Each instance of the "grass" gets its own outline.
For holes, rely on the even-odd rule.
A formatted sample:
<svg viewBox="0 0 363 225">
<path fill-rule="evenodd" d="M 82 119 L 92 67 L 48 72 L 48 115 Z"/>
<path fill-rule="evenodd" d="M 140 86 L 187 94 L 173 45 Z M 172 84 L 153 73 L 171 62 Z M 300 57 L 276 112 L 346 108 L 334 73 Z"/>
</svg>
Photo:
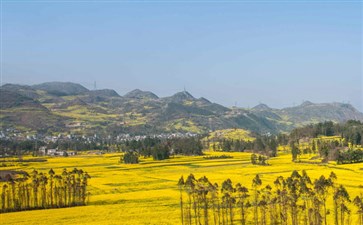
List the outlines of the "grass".
<svg viewBox="0 0 363 225">
<path fill-rule="evenodd" d="M 47 158 L 48 162 L 27 162 L 26 166 L 19 163 L 14 166 L 0 169 L 21 169 L 29 172 L 35 168 L 46 173 L 51 167 L 59 174 L 63 168 L 72 169 L 76 167 L 88 172 L 92 177 L 89 182 L 92 195 L 88 206 L 71 208 L 40 210 L 0 214 L 1 224 L 102 224 L 153 224 L 157 225 L 170 224 L 180 224 L 179 193 L 177 187 L 177 182 L 181 175 L 186 176 L 192 172 L 197 178 L 205 175 L 213 182 L 220 184 L 227 178 L 231 178 L 234 184 L 240 182 L 251 189 L 251 181 L 256 174 L 260 174 L 264 185 L 272 183 L 276 177 L 282 175 L 286 177 L 294 170 L 306 170 L 310 177 L 314 179 L 322 175 L 328 176 L 332 170 L 337 174 L 338 178 L 337 182 L 346 186 L 352 198 L 362 192 L 363 163 L 358 164 L 340 165 L 333 163 L 326 164 L 292 163 L 290 155 L 286 154 L 269 160 L 270 166 L 259 166 L 250 164 L 250 153 L 227 153 L 234 158 L 207 160 L 203 156 L 187 157 L 178 156 L 164 161 L 152 161 L 152 159 L 142 159 L 140 164 L 132 165 L 118 164 L 120 154 L 90 155 L 82 155 L 71 157 Z M 219 156 L 226 153 L 220 152 L 208 152 L 205 156 Z M 303 159 L 307 161 L 313 156 L 306 155 Z M 328 219 L 332 224 L 333 215 L 329 215 Z M 353 212 L 353 225 L 356 218 Z"/>
</svg>

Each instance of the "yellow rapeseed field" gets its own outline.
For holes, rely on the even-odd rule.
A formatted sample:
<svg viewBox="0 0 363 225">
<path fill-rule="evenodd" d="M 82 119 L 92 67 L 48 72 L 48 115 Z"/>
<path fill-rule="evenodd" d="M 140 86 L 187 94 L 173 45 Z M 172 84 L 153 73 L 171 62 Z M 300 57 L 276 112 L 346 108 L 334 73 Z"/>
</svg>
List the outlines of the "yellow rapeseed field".
<svg viewBox="0 0 363 225">
<path fill-rule="evenodd" d="M 141 159 L 141 163 L 136 165 L 127 165 L 119 163 L 120 154 L 90 155 L 82 155 L 70 157 L 60 157 L 48 158 L 47 162 L 28 163 L 4 168 L 2 169 L 19 169 L 30 172 L 34 169 L 47 173 L 51 167 L 57 173 L 61 173 L 64 167 L 70 170 L 76 167 L 88 172 L 93 177 L 89 181 L 89 190 L 91 194 L 88 206 L 70 208 L 39 210 L 0 214 L 0 224 L 18 225 L 23 224 L 105 224 L 153 224 L 157 225 L 168 224 L 180 224 L 179 193 L 177 183 L 181 175 L 188 176 L 191 172 L 198 178 L 205 175 L 211 181 L 220 184 L 229 177 L 235 185 L 238 181 L 251 189 L 251 181 L 256 174 L 260 174 L 264 185 L 272 183 L 276 177 L 281 175 L 285 177 L 289 176 L 293 170 L 306 170 L 309 176 L 313 179 L 317 178 L 321 175 L 329 176 L 330 172 L 334 171 L 338 177 L 337 183 L 345 185 L 350 194 L 352 199 L 357 195 L 363 192 L 363 163 L 358 164 L 340 165 L 333 163 L 322 165 L 303 163 L 292 163 L 289 153 L 268 160 L 270 166 L 259 166 L 250 164 L 250 153 L 230 153 L 208 152 L 207 155 L 219 155 L 226 154 L 234 157 L 226 159 L 205 160 L 202 156 L 191 157 L 177 156 L 168 160 L 156 161 L 149 159 Z M 351 204 L 352 214 L 352 225 L 357 219 L 354 208 Z M 329 224 L 333 224 L 333 214 L 328 216 Z M 306 156 L 305 162 L 312 156 Z M 331 202 L 328 202 L 328 208 L 331 208 Z"/>
</svg>

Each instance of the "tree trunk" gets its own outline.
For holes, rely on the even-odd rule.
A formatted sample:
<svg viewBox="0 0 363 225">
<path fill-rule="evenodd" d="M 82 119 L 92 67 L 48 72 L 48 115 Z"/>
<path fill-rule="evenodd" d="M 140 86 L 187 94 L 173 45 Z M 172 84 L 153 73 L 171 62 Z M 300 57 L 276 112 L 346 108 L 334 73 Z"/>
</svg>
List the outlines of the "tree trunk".
<svg viewBox="0 0 363 225">
<path fill-rule="evenodd" d="M 184 221 L 183 206 L 183 200 L 182 195 L 182 191 L 180 188 L 180 201 L 181 213 L 181 217 L 182 225 L 184 225 Z"/>
<path fill-rule="evenodd" d="M 334 221 L 335 225 L 339 225 L 338 218 L 338 204 L 336 200 L 334 200 Z"/>
</svg>

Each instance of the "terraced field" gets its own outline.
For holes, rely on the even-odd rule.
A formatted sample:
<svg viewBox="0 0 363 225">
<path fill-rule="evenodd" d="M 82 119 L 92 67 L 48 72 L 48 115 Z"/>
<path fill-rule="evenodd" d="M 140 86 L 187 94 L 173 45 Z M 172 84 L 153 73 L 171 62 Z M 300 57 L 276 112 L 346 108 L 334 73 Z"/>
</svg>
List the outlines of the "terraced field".
<svg viewBox="0 0 363 225">
<path fill-rule="evenodd" d="M 234 183 L 240 182 L 251 189 L 251 181 L 256 174 L 260 174 L 264 185 L 272 183 L 276 177 L 281 175 L 287 177 L 294 170 L 306 170 L 310 177 L 314 179 L 322 175 L 328 176 L 332 170 L 338 175 L 338 183 L 345 185 L 352 198 L 360 193 L 363 193 L 363 164 L 338 165 L 331 163 L 324 165 L 305 163 L 291 163 L 291 155 L 283 155 L 269 160 L 269 166 L 259 166 L 250 164 L 250 153 L 226 153 L 234 158 L 209 160 L 205 159 L 201 156 L 195 157 L 176 157 L 162 161 L 153 161 L 149 159 L 142 159 L 139 165 L 127 165 L 118 163 L 120 154 L 91 155 L 83 155 L 71 157 L 48 158 L 48 162 L 37 162 L 3 168 L 8 169 L 21 169 L 29 172 L 35 169 L 46 172 L 52 167 L 58 174 L 65 168 L 72 169 L 76 167 L 88 172 L 92 177 L 89 182 L 91 195 L 88 206 L 71 208 L 40 210 L 0 214 L 1 224 L 112 224 L 153 224 L 157 225 L 168 224 L 180 224 L 179 192 L 177 182 L 181 175 L 188 176 L 191 172 L 198 178 L 205 175 L 213 182 L 220 184 L 229 177 Z M 352 205 L 352 225 L 358 219 Z M 333 215 L 329 215 L 329 224 L 333 224 Z M 213 152 L 206 155 L 218 155 L 227 154 Z M 329 203 L 329 209 L 333 205 Z"/>
</svg>

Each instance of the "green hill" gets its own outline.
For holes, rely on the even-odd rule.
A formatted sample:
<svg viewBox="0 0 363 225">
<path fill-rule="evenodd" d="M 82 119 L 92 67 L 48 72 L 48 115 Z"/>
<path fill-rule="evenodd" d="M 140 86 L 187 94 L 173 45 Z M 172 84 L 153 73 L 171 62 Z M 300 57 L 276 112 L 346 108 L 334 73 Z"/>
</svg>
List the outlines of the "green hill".
<svg viewBox="0 0 363 225">
<path fill-rule="evenodd" d="M 58 130 L 66 132 L 73 131 L 88 133 L 96 132 L 115 133 L 125 132 L 136 134 L 153 134 L 163 132 L 185 132 L 206 133 L 212 130 L 220 130 L 234 128 L 238 128 L 260 133 L 269 133 L 288 132 L 294 128 L 302 125 L 330 120 L 337 122 L 353 119 L 363 121 L 363 114 L 350 105 L 341 103 L 326 103 L 316 104 L 309 102 L 305 102 L 299 106 L 281 109 L 273 109 L 264 104 L 257 105 L 251 109 L 229 108 L 202 98 L 196 98 L 186 91 L 177 93 L 169 97 L 158 98 L 154 93 L 137 89 L 121 96 L 113 90 L 108 89 L 91 91 L 78 84 L 66 82 L 50 82 L 32 86 L 8 84 L 1 86 L 1 115 L 3 127 L 21 127 L 29 130 L 47 132 Z"/>
</svg>

